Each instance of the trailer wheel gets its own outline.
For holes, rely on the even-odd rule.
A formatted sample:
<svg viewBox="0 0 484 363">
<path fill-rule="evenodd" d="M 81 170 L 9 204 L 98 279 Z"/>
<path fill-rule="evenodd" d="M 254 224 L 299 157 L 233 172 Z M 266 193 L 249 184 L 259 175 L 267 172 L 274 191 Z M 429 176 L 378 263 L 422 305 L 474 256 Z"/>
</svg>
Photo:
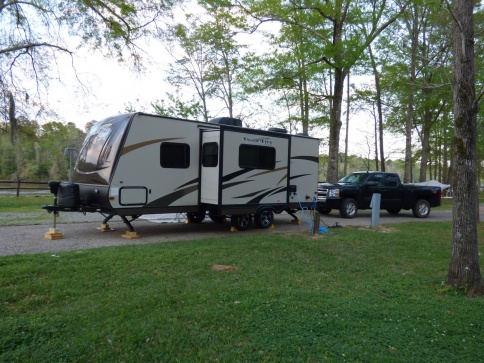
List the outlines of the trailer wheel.
<svg viewBox="0 0 484 363">
<path fill-rule="evenodd" d="M 391 209 L 386 209 L 387 212 L 391 214 L 397 215 L 401 210 L 401 208 L 389 208 Z"/>
<path fill-rule="evenodd" d="M 413 215 L 417 218 L 427 218 L 430 213 L 430 205 L 428 201 L 423 199 L 421 199 L 417 201 L 412 210 L 413 211 Z"/>
<path fill-rule="evenodd" d="M 192 223 L 201 223 L 205 218 L 205 212 L 188 212 L 187 215 L 187 220 Z"/>
<path fill-rule="evenodd" d="M 218 223 L 222 223 L 226 220 L 226 216 L 224 215 L 219 215 L 215 213 L 217 212 L 209 211 L 209 217 L 213 222 Z"/>
<path fill-rule="evenodd" d="M 262 229 L 266 229 L 270 227 L 273 223 L 274 219 L 274 214 L 272 210 L 270 209 L 263 209 L 254 214 L 254 221 L 257 227 Z"/>
<path fill-rule="evenodd" d="M 356 201 L 354 199 L 350 198 L 345 198 L 347 199 L 343 199 L 343 200 L 340 207 L 340 215 L 344 218 L 354 218 L 356 215 L 358 210 L 358 206 Z"/>
<path fill-rule="evenodd" d="M 232 215 L 231 218 L 231 224 L 233 228 L 234 226 L 237 230 L 242 231 L 249 229 L 251 222 L 252 218 L 250 214 L 244 214 L 240 215 Z"/>
</svg>

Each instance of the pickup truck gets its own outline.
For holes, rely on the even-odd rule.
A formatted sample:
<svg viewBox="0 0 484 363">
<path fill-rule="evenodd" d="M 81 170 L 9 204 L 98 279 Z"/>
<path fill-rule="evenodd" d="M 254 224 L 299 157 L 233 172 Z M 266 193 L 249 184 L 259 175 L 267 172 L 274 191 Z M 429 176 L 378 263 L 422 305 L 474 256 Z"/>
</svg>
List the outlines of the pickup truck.
<svg viewBox="0 0 484 363">
<path fill-rule="evenodd" d="M 413 215 L 417 218 L 426 218 L 430 213 L 431 207 L 436 207 L 441 205 L 441 188 L 432 186 L 418 186 L 410 184 L 402 184 L 400 178 L 397 173 L 363 171 L 365 172 L 353 172 L 342 179 L 336 184 L 318 183 L 318 192 L 317 209 L 320 214 L 328 214 L 334 209 L 339 210 L 340 214 L 344 218 L 352 218 L 356 216 L 359 209 L 363 210 L 372 208 L 370 207 L 372 196 L 375 192 L 381 194 L 381 201 L 380 208 L 385 209 L 392 214 L 398 214 L 402 209 L 407 210 L 412 209 Z"/>
</svg>

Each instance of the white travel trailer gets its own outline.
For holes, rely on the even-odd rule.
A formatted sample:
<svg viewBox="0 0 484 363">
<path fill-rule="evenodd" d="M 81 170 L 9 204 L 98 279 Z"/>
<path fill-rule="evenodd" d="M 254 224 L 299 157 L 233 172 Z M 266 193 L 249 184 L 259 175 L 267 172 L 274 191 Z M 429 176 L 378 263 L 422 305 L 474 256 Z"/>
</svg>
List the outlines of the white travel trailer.
<svg viewBox="0 0 484 363">
<path fill-rule="evenodd" d="M 240 119 L 220 118 L 205 122 L 158 116 L 141 113 L 131 113 L 112 117 L 96 123 L 87 136 L 79 153 L 70 183 L 50 182 L 51 190 L 55 194 L 54 205 L 42 207 L 50 212 L 68 211 L 99 212 L 105 216 L 104 224 L 115 215 L 120 216 L 132 232 L 133 228 L 130 222 L 142 215 L 166 213 L 187 213 L 188 221 L 201 222 L 207 213 L 215 222 L 229 216 L 233 226 L 240 230 L 248 229 L 252 219 L 260 229 L 272 226 L 274 213 L 288 212 L 295 217 L 292 211 L 311 206 L 317 195 L 319 140 L 303 135 L 291 135 L 280 129 L 265 131 L 243 128 Z"/>
</svg>

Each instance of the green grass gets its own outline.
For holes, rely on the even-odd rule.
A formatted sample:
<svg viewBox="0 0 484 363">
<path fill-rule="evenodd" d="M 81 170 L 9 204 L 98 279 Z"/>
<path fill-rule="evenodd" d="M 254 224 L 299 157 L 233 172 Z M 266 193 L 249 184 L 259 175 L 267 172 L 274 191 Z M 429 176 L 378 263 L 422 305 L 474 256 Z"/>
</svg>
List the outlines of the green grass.
<svg viewBox="0 0 484 363">
<path fill-rule="evenodd" d="M 44 205 L 53 204 L 53 195 L 47 195 L 45 196 L 21 196 L 17 197 L 13 196 L 0 196 L 0 226 L 11 225 L 43 224 L 47 224 L 51 223 L 53 216 L 41 208 Z"/>
<path fill-rule="evenodd" d="M 0 196 L 0 207 L 2 211 L 23 212 L 27 212 L 33 210 L 31 209 L 40 208 L 40 206 L 53 203 L 53 199 L 52 195 L 48 195 L 44 196 L 21 196 L 17 197 L 13 196 Z"/>
<path fill-rule="evenodd" d="M 119 247 L 48 254 L 0 257 L 0 361 L 41 362 L 305 362 L 339 361 L 376 362 L 481 362 L 484 348 L 484 298 L 466 298 L 461 292 L 445 288 L 443 284 L 449 263 L 451 223 L 433 223 L 396 224 L 375 230 L 343 227 L 316 238 L 306 235 L 257 235 L 184 242 Z M 213 271 L 213 264 L 235 265 L 236 271 Z M 479 232 L 482 241 L 482 225 Z"/>
</svg>

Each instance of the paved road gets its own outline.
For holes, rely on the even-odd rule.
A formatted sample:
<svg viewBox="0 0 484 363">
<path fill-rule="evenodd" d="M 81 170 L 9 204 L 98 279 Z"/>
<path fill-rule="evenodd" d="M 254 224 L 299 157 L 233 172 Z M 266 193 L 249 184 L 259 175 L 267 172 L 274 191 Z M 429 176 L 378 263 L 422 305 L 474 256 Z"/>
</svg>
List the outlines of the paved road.
<svg viewBox="0 0 484 363">
<path fill-rule="evenodd" d="M 303 215 L 299 211 L 297 214 L 301 223 L 297 225 L 291 224 L 292 217 L 284 213 L 275 216 L 274 228 L 263 230 L 254 228 L 244 232 L 230 232 L 230 223 L 217 224 L 207 220 L 200 224 L 193 224 L 177 223 L 163 224 L 142 220 L 133 221 L 134 227 L 141 238 L 135 239 L 127 239 L 120 236 L 126 232 L 126 227 L 120 219 L 109 222 L 110 227 L 116 230 L 109 232 L 102 232 L 97 229 L 101 224 L 103 216 L 91 215 L 86 223 L 74 223 L 58 224 L 57 226 L 63 235 L 63 239 L 51 240 L 44 238 L 44 234 L 52 226 L 46 225 L 12 226 L 0 227 L 0 256 L 29 253 L 39 253 L 44 252 L 53 253 L 70 250 L 76 250 L 107 246 L 155 243 L 202 238 L 233 237 L 242 234 L 255 234 L 268 233 L 268 234 L 309 232 L 310 228 Z M 451 220 L 451 211 L 443 211 L 438 209 L 433 209 L 428 219 L 415 219 L 410 211 L 403 211 L 398 215 L 391 215 L 382 210 L 380 218 L 380 224 L 385 224 L 411 222 L 438 222 Z M 337 212 L 321 216 L 323 226 L 331 227 L 337 223 L 343 227 L 348 226 L 371 226 L 371 211 L 360 211 L 355 219 L 342 219 Z M 79 213 L 78 222 L 87 218 Z M 97 217 L 99 217 L 98 221 L 93 222 Z"/>
</svg>

